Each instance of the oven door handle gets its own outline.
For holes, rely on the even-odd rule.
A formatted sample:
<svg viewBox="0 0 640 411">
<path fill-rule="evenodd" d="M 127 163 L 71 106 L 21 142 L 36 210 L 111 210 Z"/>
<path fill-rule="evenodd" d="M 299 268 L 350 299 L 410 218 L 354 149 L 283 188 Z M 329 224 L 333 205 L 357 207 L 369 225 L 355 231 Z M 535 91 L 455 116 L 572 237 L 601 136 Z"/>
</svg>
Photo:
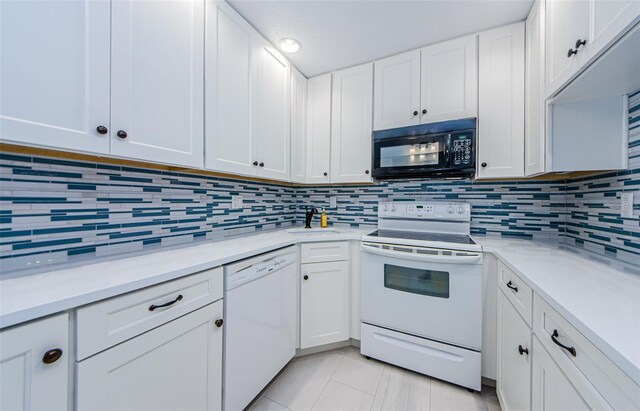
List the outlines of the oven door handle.
<svg viewBox="0 0 640 411">
<path fill-rule="evenodd" d="M 402 252 L 381 249 L 363 244 L 361 244 L 361 250 L 366 252 L 383 256 L 425 262 L 458 264 L 472 264 L 480 262 L 483 258 L 480 254 L 469 256 L 453 256 L 431 255 Z"/>
</svg>

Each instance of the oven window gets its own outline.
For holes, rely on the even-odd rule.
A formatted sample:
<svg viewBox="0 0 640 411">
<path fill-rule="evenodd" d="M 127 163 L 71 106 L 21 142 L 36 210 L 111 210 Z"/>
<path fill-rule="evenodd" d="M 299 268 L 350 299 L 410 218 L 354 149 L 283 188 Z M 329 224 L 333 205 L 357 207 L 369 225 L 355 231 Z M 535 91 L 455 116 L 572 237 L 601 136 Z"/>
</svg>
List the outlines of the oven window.
<svg viewBox="0 0 640 411">
<path fill-rule="evenodd" d="M 431 142 L 381 147 L 380 150 L 380 167 L 423 166 L 431 166 L 439 164 L 439 155 L 443 148 L 438 140 Z"/>
<path fill-rule="evenodd" d="M 441 298 L 449 298 L 449 279 L 450 275 L 448 272 L 425 269 L 418 269 L 398 266 L 389 264 L 384 264 L 384 287 L 405 292 L 430 296 Z"/>
</svg>

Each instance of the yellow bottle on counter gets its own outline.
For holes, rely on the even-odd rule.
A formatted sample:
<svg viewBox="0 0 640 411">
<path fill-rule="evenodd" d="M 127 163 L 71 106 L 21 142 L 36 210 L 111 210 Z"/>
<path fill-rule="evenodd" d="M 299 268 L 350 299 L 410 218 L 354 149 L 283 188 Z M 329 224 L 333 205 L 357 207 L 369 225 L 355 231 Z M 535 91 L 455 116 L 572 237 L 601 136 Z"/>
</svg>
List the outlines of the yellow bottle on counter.
<svg viewBox="0 0 640 411">
<path fill-rule="evenodd" d="M 327 228 L 328 224 L 328 219 L 324 208 L 323 207 L 321 214 L 320 220 L 320 224 L 321 228 Z"/>
</svg>

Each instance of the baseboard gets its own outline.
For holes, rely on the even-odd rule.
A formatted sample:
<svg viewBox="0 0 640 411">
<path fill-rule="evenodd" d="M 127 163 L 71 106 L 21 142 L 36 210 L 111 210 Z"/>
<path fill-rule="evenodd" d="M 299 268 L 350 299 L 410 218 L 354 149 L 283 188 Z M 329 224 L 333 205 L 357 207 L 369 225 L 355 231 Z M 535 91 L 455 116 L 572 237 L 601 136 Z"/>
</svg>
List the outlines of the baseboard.
<svg viewBox="0 0 640 411">
<path fill-rule="evenodd" d="M 485 385 L 494 388 L 496 388 L 496 380 L 482 376 L 481 381 L 482 385 Z"/>
<path fill-rule="evenodd" d="M 332 350 L 349 346 L 360 347 L 360 340 L 352 339 L 341 341 L 337 342 L 309 348 L 303 349 L 298 348 L 296 351 L 295 357 L 299 357 L 317 353 Z"/>
</svg>

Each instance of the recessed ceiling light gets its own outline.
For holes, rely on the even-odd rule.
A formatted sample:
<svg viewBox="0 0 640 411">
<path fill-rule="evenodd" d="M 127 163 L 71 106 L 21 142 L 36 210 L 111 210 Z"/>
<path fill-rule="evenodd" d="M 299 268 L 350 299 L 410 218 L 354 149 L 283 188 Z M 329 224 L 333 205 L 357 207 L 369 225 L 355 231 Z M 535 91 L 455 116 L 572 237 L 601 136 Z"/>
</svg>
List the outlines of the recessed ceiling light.
<svg viewBox="0 0 640 411">
<path fill-rule="evenodd" d="M 285 38 L 281 40 L 280 39 L 279 45 L 280 49 L 285 52 L 288 53 L 294 53 L 298 52 L 301 48 L 301 44 L 296 40 L 291 38 Z"/>
</svg>

